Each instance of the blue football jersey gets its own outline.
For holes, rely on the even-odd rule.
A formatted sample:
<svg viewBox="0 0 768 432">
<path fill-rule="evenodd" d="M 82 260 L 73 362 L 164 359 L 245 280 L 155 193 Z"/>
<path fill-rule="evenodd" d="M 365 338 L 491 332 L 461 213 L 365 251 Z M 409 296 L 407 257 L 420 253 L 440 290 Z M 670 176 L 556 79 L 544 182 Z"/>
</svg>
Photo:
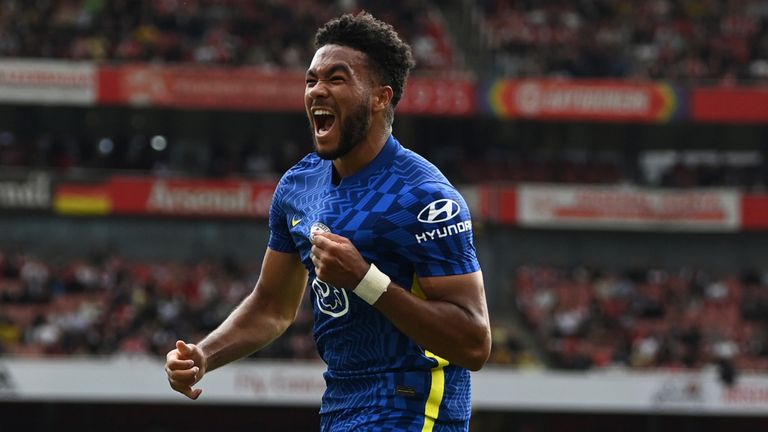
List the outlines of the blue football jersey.
<svg viewBox="0 0 768 432">
<path fill-rule="evenodd" d="M 470 417 L 470 375 L 468 370 L 452 364 L 417 345 L 394 326 L 384 315 L 350 291 L 355 287 L 335 287 L 316 279 L 310 256 L 310 234 L 315 230 L 329 231 L 350 239 L 367 261 L 373 263 L 395 283 L 418 296 L 424 297 L 416 278 L 470 273 L 480 270 L 473 241 L 470 212 L 463 198 L 435 166 L 416 153 L 405 148 L 391 135 L 382 150 L 370 164 L 357 173 L 334 185 L 332 163 L 311 153 L 284 174 L 275 191 L 270 216 L 270 248 L 277 251 L 297 253 L 309 272 L 314 316 L 314 337 L 320 356 L 328 364 L 324 376 L 328 387 L 322 401 L 321 414 L 343 409 L 378 406 L 421 413 L 428 419 L 463 420 Z"/>
</svg>

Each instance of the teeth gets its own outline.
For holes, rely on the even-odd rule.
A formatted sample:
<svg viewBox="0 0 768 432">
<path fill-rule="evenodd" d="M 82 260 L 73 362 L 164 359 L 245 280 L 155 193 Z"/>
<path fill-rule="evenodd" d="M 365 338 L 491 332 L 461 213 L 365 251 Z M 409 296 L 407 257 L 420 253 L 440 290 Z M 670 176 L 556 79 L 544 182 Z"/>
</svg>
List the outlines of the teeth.
<svg viewBox="0 0 768 432">
<path fill-rule="evenodd" d="M 332 115 L 334 114 L 330 111 L 325 109 L 317 109 L 313 110 L 313 112 L 314 115 Z"/>
</svg>

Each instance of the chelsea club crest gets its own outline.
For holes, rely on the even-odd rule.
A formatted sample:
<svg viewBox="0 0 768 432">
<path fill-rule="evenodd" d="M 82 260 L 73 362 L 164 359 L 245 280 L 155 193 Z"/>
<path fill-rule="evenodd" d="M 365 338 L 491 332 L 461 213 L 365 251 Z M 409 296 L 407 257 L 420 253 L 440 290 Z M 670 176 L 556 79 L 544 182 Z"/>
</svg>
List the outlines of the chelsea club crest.
<svg viewBox="0 0 768 432">
<path fill-rule="evenodd" d="M 339 317 L 345 315 L 349 309 L 349 300 L 347 296 L 346 290 L 331 285 L 316 277 L 312 282 L 312 288 L 315 296 L 315 300 L 319 310 L 323 313 L 335 317 Z M 316 222 L 311 225 L 308 237 L 311 241 L 315 234 L 320 232 L 329 233 L 332 231 L 326 225 L 320 222 Z"/>
</svg>

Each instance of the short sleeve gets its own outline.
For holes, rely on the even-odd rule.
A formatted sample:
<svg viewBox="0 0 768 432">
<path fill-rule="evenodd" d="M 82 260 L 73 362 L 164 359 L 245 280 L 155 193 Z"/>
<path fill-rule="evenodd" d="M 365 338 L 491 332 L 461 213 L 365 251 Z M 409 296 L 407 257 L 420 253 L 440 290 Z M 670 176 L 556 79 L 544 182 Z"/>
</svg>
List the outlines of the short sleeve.
<svg viewBox="0 0 768 432">
<path fill-rule="evenodd" d="M 290 234 L 285 207 L 285 197 L 287 190 L 287 177 L 283 177 L 277 186 L 270 206 L 269 223 L 270 235 L 268 243 L 268 247 L 273 250 L 280 252 L 291 253 L 295 252 L 297 248 Z"/>
<path fill-rule="evenodd" d="M 450 184 L 439 182 L 427 182 L 417 186 L 401 196 L 397 205 L 381 225 L 379 234 L 405 258 L 413 264 L 416 274 L 421 277 L 454 275 L 470 273 L 480 270 L 474 243 L 470 210 L 461 194 Z"/>
</svg>

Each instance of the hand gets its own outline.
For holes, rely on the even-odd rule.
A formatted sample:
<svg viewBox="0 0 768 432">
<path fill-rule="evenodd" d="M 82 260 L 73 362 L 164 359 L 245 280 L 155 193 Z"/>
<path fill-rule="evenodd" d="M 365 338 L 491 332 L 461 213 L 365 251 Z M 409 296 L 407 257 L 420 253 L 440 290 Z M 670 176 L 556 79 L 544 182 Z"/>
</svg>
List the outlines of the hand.
<svg viewBox="0 0 768 432">
<path fill-rule="evenodd" d="M 311 258 L 314 265 L 317 278 L 338 288 L 354 289 L 366 274 L 370 266 L 349 239 L 332 233 L 316 233 L 312 238 Z"/>
<path fill-rule="evenodd" d="M 188 344 L 181 340 L 176 341 L 176 349 L 172 350 L 167 354 L 165 368 L 171 388 L 181 393 L 194 400 L 198 398 L 203 389 L 193 389 L 194 384 L 198 382 L 203 376 L 205 372 L 204 364 L 205 360 L 202 350 L 194 344 Z"/>
</svg>

